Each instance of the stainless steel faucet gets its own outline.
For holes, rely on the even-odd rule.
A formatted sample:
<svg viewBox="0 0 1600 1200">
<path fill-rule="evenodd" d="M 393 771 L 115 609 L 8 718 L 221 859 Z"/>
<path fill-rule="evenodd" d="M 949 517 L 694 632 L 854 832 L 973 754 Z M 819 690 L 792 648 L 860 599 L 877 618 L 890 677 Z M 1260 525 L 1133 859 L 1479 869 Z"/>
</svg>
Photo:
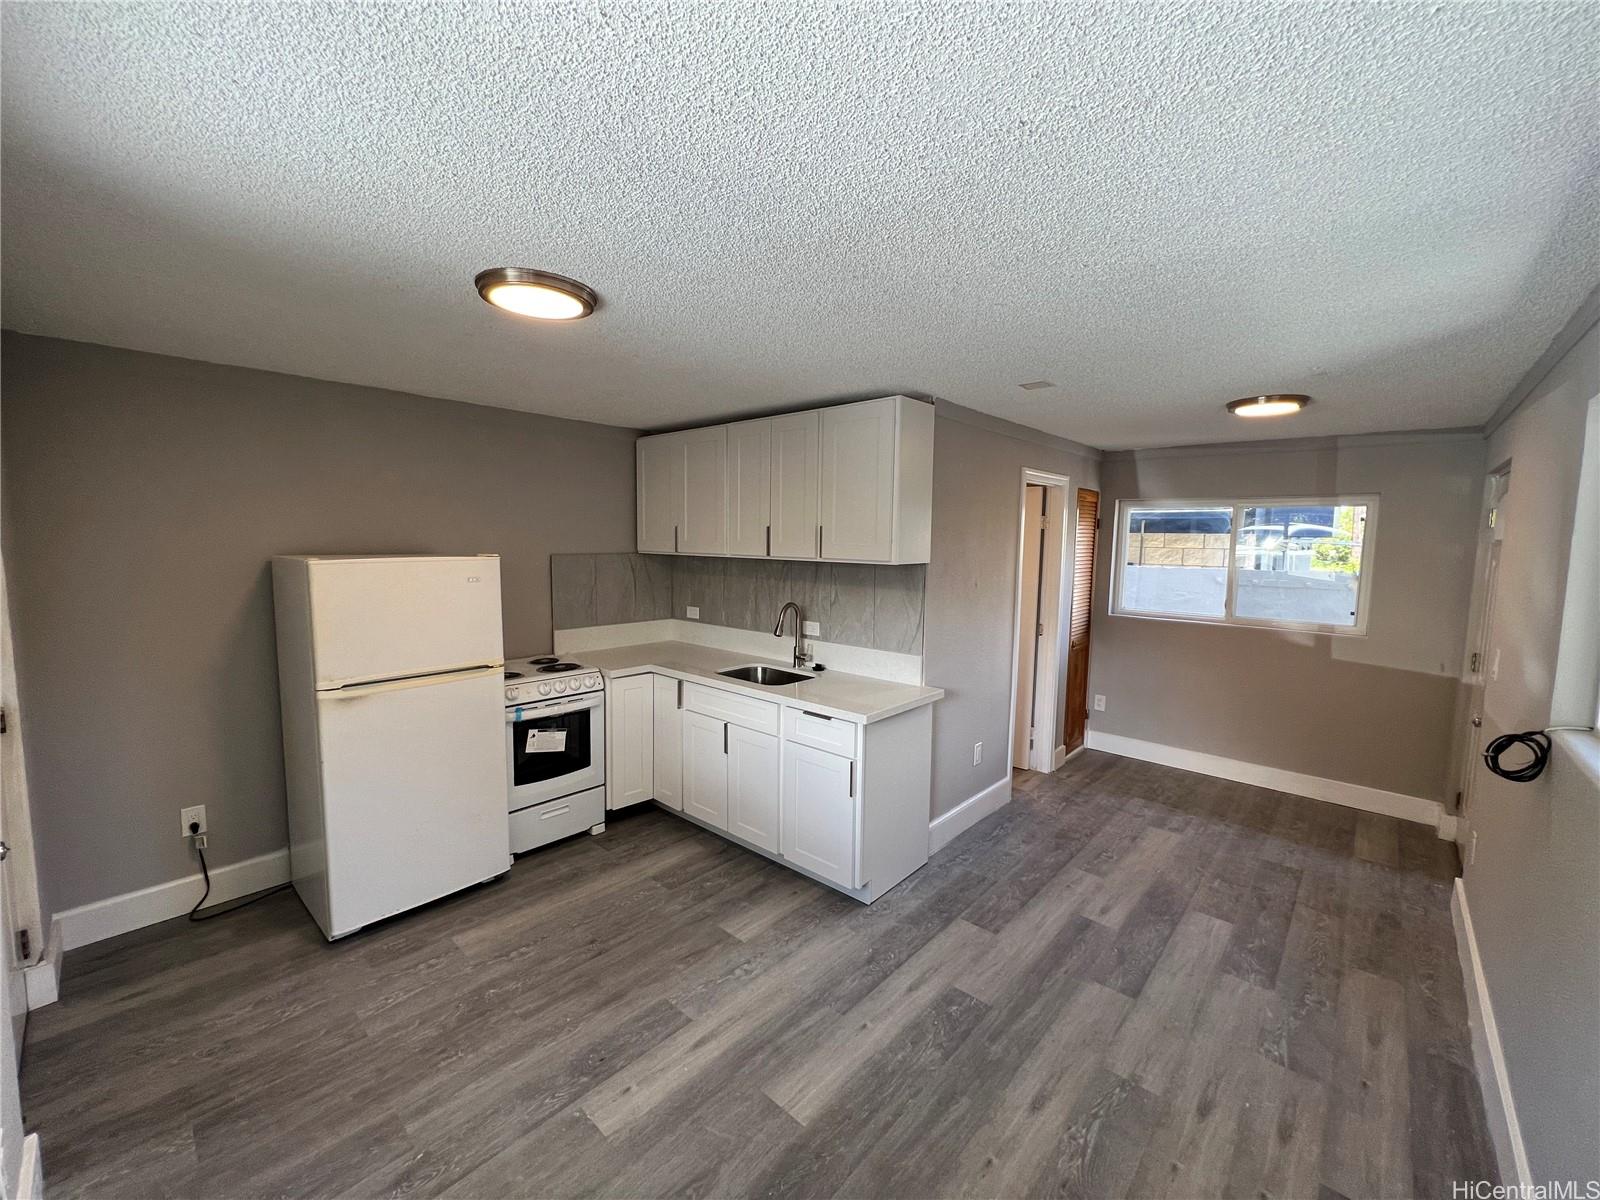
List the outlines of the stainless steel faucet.
<svg viewBox="0 0 1600 1200">
<path fill-rule="evenodd" d="M 803 668 L 811 657 L 803 648 L 802 637 L 804 624 L 802 610 L 795 602 L 789 601 L 781 608 L 773 632 L 773 636 L 782 637 L 785 616 L 792 611 L 793 617 L 795 641 L 793 655 L 793 667 Z"/>
</svg>

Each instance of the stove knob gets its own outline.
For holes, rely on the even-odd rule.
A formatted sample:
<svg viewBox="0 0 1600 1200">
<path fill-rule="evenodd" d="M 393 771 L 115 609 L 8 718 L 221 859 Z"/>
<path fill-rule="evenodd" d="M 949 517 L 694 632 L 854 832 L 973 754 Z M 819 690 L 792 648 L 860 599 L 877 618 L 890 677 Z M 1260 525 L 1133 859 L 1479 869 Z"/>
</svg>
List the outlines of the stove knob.
<svg viewBox="0 0 1600 1200">
<path fill-rule="evenodd" d="M 565 692 L 568 686 L 566 680 L 557 680 L 554 684 L 554 688 L 557 693 Z"/>
<path fill-rule="evenodd" d="M 538 686 L 539 695 L 549 696 L 551 689 L 551 685 L 547 682 L 541 682 Z"/>
<path fill-rule="evenodd" d="M 516 689 L 512 687 L 507 687 L 505 690 L 505 696 L 507 700 L 514 700 L 516 697 Z"/>
<path fill-rule="evenodd" d="M 594 688 L 598 688 L 601 684 L 601 679 L 599 675 L 591 675 L 584 680 L 587 687 Z"/>
</svg>

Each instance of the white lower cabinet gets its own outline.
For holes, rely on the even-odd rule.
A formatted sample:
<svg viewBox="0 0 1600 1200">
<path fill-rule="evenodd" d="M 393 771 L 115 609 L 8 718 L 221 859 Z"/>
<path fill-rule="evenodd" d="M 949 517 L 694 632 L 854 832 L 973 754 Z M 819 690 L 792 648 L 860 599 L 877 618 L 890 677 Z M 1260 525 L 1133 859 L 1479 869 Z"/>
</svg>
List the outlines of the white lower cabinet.
<svg viewBox="0 0 1600 1200">
<path fill-rule="evenodd" d="M 649 676 L 654 682 L 654 755 L 655 801 L 676 812 L 683 809 L 682 757 L 683 749 L 681 696 L 683 681 L 662 675 Z"/>
<path fill-rule="evenodd" d="M 783 793 L 782 857 L 843 887 L 858 887 L 855 868 L 857 819 L 856 768 L 855 760 L 790 741 L 783 746 L 786 764 Z"/>
<path fill-rule="evenodd" d="M 728 756 L 726 749 L 729 726 L 724 721 L 698 712 L 684 711 L 682 719 L 682 787 L 684 812 L 719 829 L 728 829 Z"/>
<path fill-rule="evenodd" d="M 654 769 L 654 675 L 645 674 L 618 679 L 612 682 L 607 698 L 608 748 L 606 808 L 615 810 L 650 800 L 655 792 Z"/>
<path fill-rule="evenodd" d="M 728 832 L 768 851 L 778 852 L 779 846 L 780 782 L 779 739 L 773 735 L 729 724 L 727 734 Z"/>
</svg>

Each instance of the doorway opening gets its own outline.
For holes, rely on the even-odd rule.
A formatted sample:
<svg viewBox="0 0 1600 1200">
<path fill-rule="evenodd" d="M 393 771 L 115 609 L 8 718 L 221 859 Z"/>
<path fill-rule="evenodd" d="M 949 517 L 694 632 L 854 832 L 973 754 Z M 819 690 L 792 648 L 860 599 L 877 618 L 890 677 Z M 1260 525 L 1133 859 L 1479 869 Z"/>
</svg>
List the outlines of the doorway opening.
<svg viewBox="0 0 1600 1200">
<path fill-rule="evenodd" d="M 1015 613 L 1011 734 L 1011 763 L 1014 768 L 1048 773 L 1060 765 L 1066 752 L 1055 736 L 1063 728 L 1060 716 L 1066 660 L 1066 571 L 1071 558 L 1068 548 L 1072 495 L 1067 477 L 1025 468 L 1021 482 Z"/>
<path fill-rule="evenodd" d="M 1470 837 L 1470 813 L 1472 785 L 1482 748 L 1483 698 L 1487 677 L 1496 666 L 1491 645 L 1501 546 L 1505 531 L 1504 502 L 1510 487 L 1510 467 L 1506 464 L 1490 474 L 1485 481 L 1475 558 L 1473 591 L 1469 603 L 1467 649 L 1462 688 L 1458 692 L 1455 758 L 1456 840 L 1463 845 Z"/>
</svg>

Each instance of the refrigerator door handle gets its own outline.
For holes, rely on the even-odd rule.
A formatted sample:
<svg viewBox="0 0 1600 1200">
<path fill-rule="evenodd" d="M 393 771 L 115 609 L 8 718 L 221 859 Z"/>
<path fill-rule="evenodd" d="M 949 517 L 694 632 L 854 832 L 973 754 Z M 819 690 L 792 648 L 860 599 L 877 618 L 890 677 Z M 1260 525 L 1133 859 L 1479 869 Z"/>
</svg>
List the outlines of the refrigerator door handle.
<svg viewBox="0 0 1600 1200">
<path fill-rule="evenodd" d="M 426 686 L 441 682 L 452 682 L 489 676 L 502 677 L 503 667 L 497 665 L 472 670 L 411 677 L 369 684 L 348 686 L 337 689 L 317 692 L 319 699 L 352 700 L 374 695 Z"/>
</svg>

